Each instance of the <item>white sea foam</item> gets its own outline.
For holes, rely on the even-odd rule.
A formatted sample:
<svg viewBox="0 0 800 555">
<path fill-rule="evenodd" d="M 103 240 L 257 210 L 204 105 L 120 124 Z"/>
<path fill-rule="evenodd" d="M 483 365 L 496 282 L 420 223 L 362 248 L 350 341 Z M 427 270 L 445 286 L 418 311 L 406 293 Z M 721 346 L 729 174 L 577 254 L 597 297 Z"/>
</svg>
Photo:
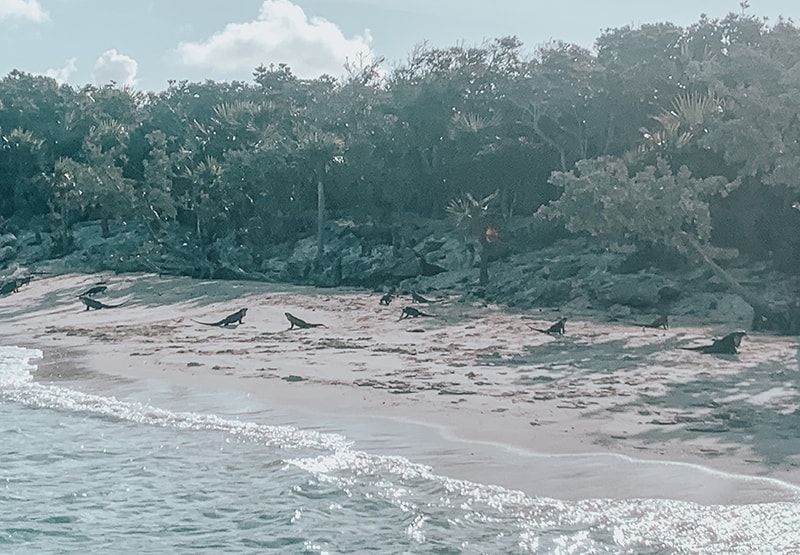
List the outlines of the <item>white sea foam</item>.
<svg viewBox="0 0 800 555">
<path fill-rule="evenodd" d="M 595 499 L 574 502 L 527 496 L 523 492 L 436 475 L 428 466 L 413 463 L 401 457 L 382 456 L 348 450 L 315 457 L 290 460 L 289 463 L 315 475 L 318 479 L 352 492 L 368 483 L 371 495 L 377 495 L 415 516 L 408 533 L 416 538 L 424 538 L 426 533 L 425 500 L 416 490 L 423 489 L 430 493 L 431 484 L 437 486 L 439 503 L 465 519 L 485 521 L 505 521 L 515 527 L 519 536 L 519 546 L 530 552 L 577 553 L 634 553 L 646 547 L 659 547 L 668 552 L 722 554 L 793 553 L 800 549 L 800 504 L 790 502 L 741 505 L 705 506 L 688 502 L 663 499 L 637 499 L 625 500 Z"/>
<path fill-rule="evenodd" d="M 34 363 L 42 354 L 36 350 L 0 347 L 0 398 L 26 405 L 81 413 L 180 430 L 211 430 L 226 433 L 241 440 L 289 450 L 297 448 L 311 449 L 320 455 L 288 457 L 285 462 L 350 495 L 366 499 L 381 499 L 409 515 L 406 533 L 412 542 L 423 544 L 430 538 L 442 537 L 442 513 L 455 529 L 485 527 L 490 535 L 511 534 L 520 550 L 533 553 L 636 553 L 641 551 L 716 554 L 800 552 L 800 503 L 770 503 L 746 505 L 705 506 L 688 502 L 660 499 L 594 499 L 571 501 L 529 496 L 520 491 L 437 475 L 431 468 L 399 456 L 378 455 L 356 450 L 345 436 L 224 418 L 211 414 L 169 411 L 150 405 L 91 394 L 33 380 Z M 469 553 L 469 544 L 461 543 L 463 550 Z M 454 537 L 454 547 L 461 539 Z"/>
<path fill-rule="evenodd" d="M 30 406 L 87 413 L 153 426 L 169 427 L 182 430 L 210 430 L 228 433 L 244 441 L 259 442 L 269 446 L 284 448 L 305 448 L 325 450 L 336 450 L 347 448 L 350 442 L 341 435 L 304 430 L 289 426 L 274 426 L 225 418 L 210 414 L 172 411 L 137 402 L 122 401 L 114 397 L 90 394 L 54 385 L 34 382 L 32 372 L 37 367 L 30 362 L 42 357 L 40 351 L 15 347 L 0 347 L 0 397 Z"/>
</svg>

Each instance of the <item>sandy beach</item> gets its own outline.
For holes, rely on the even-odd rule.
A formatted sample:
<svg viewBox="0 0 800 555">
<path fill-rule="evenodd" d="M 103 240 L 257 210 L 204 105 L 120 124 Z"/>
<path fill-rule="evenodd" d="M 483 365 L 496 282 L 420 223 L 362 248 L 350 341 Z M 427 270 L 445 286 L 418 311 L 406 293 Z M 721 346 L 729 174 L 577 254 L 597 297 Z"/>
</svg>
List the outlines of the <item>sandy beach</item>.
<svg viewBox="0 0 800 555">
<path fill-rule="evenodd" d="M 109 275 L 73 274 L 35 279 L 19 292 L 0 298 L 0 335 L 4 344 L 36 348 L 44 352 L 36 377 L 45 382 L 111 375 L 131 380 L 157 380 L 196 390 L 244 392 L 271 406 L 281 406 L 316 420 L 362 422 L 372 430 L 390 430 L 398 443 L 420 441 L 430 448 L 413 450 L 420 461 L 454 477 L 501 485 L 529 493 L 568 499 L 596 497 L 668 497 L 706 503 L 743 503 L 797 499 L 800 488 L 798 340 L 750 333 L 736 356 L 707 355 L 679 348 L 707 343 L 730 329 L 674 321 L 668 330 L 647 329 L 631 323 L 606 323 L 589 314 L 569 314 L 564 336 L 553 336 L 530 329 L 546 327 L 563 314 L 547 310 L 514 313 L 495 306 L 465 302 L 456 295 L 427 295 L 436 302 L 414 306 L 433 316 L 400 319 L 402 308 L 413 304 L 403 295 L 387 306 L 379 305 L 380 294 L 362 291 L 318 289 L 249 282 L 206 281 L 141 274 Z M 96 299 L 119 308 L 86 311 L 76 295 L 102 279 L 109 289 Z M 196 323 L 216 321 L 241 308 L 249 309 L 241 325 L 223 328 Z M 285 311 L 321 327 L 290 330 Z"/>
</svg>

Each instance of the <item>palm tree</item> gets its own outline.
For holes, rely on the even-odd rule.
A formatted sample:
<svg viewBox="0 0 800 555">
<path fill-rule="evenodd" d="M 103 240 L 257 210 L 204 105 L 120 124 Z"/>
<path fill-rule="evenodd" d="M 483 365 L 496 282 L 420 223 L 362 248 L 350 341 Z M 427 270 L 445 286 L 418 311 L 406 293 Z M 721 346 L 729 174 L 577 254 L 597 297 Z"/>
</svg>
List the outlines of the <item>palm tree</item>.
<svg viewBox="0 0 800 555">
<path fill-rule="evenodd" d="M 223 171 L 222 165 L 212 156 L 208 156 L 193 166 L 188 165 L 184 166 L 183 175 L 191 185 L 179 196 L 185 208 L 195 215 L 195 233 L 198 246 L 202 246 L 207 238 L 207 225 L 213 213 L 224 211 L 224 207 L 214 205 L 214 197 L 221 198 L 222 194 L 215 194 L 215 190 L 221 186 Z"/>
<path fill-rule="evenodd" d="M 488 281 L 488 246 L 496 237 L 496 231 L 490 224 L 490 209 L 492 202 L 498 197 L 499 189 L 491 194 L 479 200 L 468 192 L 459 197 L 453 199 L 447 204 L 446 211 L 448 216 L 457 228 L 464 230 L 468 239 L 477 240 L 479 247 L 479 253 L 481 261 L 479 283 L 484 286 Z"/>
<path fill-rule="evenodd" d="M 105 239 L 110 235 L 109 220 L 114 216 L 125 212 L 133 201 L 134 195 L 132 181 L 124 177 L 123 166 L 127 159 L 127 146 L 129 138 L 129 132 L 125 125 L 113 118 L 101 117 L 89 130 L 83 142 L 83 149 L 87 162 L 87 172 L 79 185 L 85 197 L 86 208 L 90 207 L 99 214 L 101 221 L 102 235 Z"/>
<path fill-rule="evenodd" d="M 337 134 L 317 129 L 310 129 L 299 137 L 297 148 L 304 156 L 304 162 L 308 163 L 313 173 L 313 177 L 316 181 L 317 191 L 317 239 L 318 247 L 317 255 L 320 259 L 324 253 L 325 190 L 324 186 L 325 182 L 324 178 L 334 164 L 339 164 L 344 161 L 345 141 Z"/>
<path fill-rule="evenodd" d="M 651 118 L 658 123 L 658 128 L 653 130 L 645 128 L 641 129 L 645 142 L 639 146 L 639 151 L 656 150 L 663 153 L 672 150 L 682 149 L 697 139 L 704 133 L 710 119 L 722 110 L 722 102 L 709 91 L 702 93 L 694 91 L 680 94 L 673 98 L 669 110 L 665 109 Z"/>
</svg>

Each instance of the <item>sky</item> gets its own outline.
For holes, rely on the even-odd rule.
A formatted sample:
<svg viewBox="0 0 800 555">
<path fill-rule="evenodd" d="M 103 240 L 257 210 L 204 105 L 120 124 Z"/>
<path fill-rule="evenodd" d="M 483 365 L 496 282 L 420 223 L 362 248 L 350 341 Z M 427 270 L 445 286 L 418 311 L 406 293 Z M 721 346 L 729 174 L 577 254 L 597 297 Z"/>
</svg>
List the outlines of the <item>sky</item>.
<svg viewBox="0 0 800 555">
<path fill-rule="evenodd" d="M 91 84 L 101 86 L 112 82 L 142 91 L 163 91 L 171 80 L 252 82 L 252 72 L 257 66 L 284 63 L 300 78 L 314 78 L 324 73 L 339 77 L 345 74 L 344 65 L 383 56 L 387 70 L 402 64 L 421 43 L 432 47 L 479 46 L 492 39 L 515 34 L 529 52 L 556 39 L 590 48 L 605 29 L 669 21 L 681 26 L 691 25 L 703 14 L 715 19 L 743 11 L 739 0 L 528 0 L 0 0 L 0 79 L 13 70 L 49 76 L 75 87 Z M 746 13 L 775 22 L 780 15 L 800 24 L 800 0 L 749 0 Z"/>
</svg>

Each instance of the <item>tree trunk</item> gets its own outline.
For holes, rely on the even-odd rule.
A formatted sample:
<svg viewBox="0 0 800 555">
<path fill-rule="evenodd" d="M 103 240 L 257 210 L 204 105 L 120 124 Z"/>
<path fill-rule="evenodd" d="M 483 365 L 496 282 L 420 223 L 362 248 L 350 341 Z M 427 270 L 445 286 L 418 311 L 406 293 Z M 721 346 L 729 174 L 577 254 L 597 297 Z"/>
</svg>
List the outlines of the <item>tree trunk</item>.
<svg viewBox="0 0 800 555">
<path fill-rule="evenodd" d="M 488 242 L 484 236 L 479 240 L 480 248 L 480 266 L 479 285 L 485 285 L 489 282 L 488 265 Z"/>
<path fill-rule="evenodd" d="M 325 210 L 325 196 L 323 180 L 318 178 L 317 187 L 318 205 L 317 238 L 317 247 L 318 245 L 317 257 L 321 259 L 324 253 L 324 232 Z"/>
<path fill-rule="evenodd" d="M 560 165 L 563 172 L 567 172 L 566 156 L 566 152 L 564 148 L 543 132 L 539 126 L 539 118 L 535 116 L 533 122 L 533 128 L 537 135 L 547 144 L 552 148 L 557 151 L 559 155 Z"/>
<path fill-rule="evenodd" d="M 726 270 L 717 264 L 708 254 L 696 239 L 687 236 L 688 243 L 717 277 L 726 282 L 730 289 L 754 309 L 753 329 L 766 329 L 787 335 L 800 335 L 800 308 L 796 302 L 782 306 L 774 306 L 758 295 L 747 290 Z"/>
<path fill-rule="evenodd" d="M 197 242 L 198 245 L 202 245 L 201 222 L 200 214 L 199 212 L 199 208 L 195 207 L 196 230 Z"/>
</svg>

